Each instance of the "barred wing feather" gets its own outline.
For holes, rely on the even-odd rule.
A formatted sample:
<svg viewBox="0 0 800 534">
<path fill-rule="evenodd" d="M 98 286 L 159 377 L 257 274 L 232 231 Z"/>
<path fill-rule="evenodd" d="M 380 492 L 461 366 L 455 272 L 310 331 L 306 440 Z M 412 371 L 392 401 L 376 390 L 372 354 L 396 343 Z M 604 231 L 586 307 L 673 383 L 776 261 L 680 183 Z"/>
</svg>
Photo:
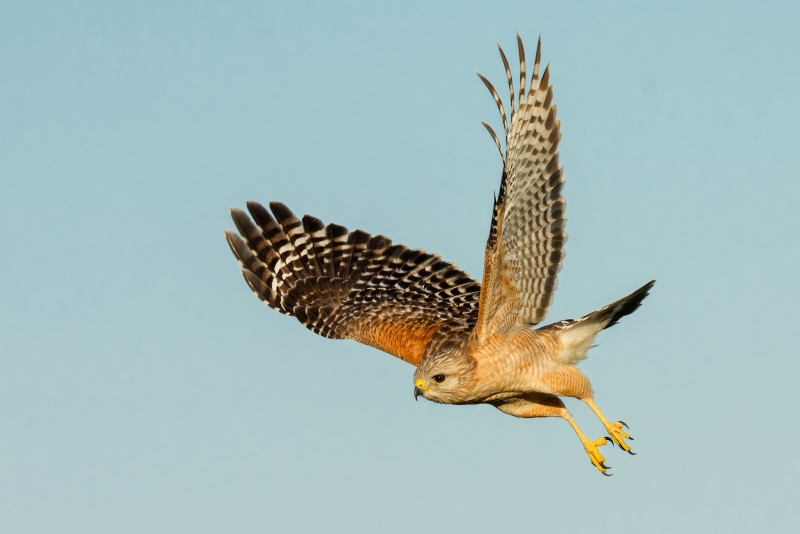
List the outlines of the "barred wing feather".
<svg viewBox="0 0 800 534">
<path fill-rule="evenodd" d="M 245 280 L 256 295 L 269 306 L 284 314 L 293 316 L 313 332 L 329 338 L 350 338 L 385 351 L 417 366 L 424 355 L 435 352 L 443 345 L 465 338 L 474 327 L 477 317 L 480 285 L 453 264 L 442 260 L 440 256 L 394 244 L 384 236 L 373 236 L 360 230 L 349 232 L 345 227 L 334 224 L 325 225 L 318 219 L 307 215 L 300 220 L 282 203 L 270 203 L 272 214 L 260 204 L 250 201 L 247 205 L 250 216 L 238 209 L 230 210 L 239 234 L 226 230 L 227 241 L 240 263 Z"/>
<path fill-rule="evenodd" d="M 490 82 L 481 76 L 495 100 L 503 120 L 506 148 L 501 188 L 495 203 L 490 234 L 487 244 L 479 316 L 475 334 L 481 342 L 493 333 L 504 331 L 516 324 L 533 325 L 543 321 L 552 302 L 565 252 L 563 248 L 567 238 L 565 208 L 566 203 L 561 193 L 564 184 L 562 167 L 559 162 L 560 121 L 556 120 L 556 106 L 552 104 L 553 89 L 549 82 L 549 66 L 540 77 L 541 39 L 538 43 L 530 88 L 526 95 L 526 70 L 524 49 L 521 40 L 517 34 L 520 63 L 519 104 L 515 107 L 512 75 L 505 54 L 500 50 L 507 76 L 510 94 L 511 118 L 509 127 L 501 98 Z M 484 124 L 500 148 L 500 142 L 492 128 Z"/>
</svg>

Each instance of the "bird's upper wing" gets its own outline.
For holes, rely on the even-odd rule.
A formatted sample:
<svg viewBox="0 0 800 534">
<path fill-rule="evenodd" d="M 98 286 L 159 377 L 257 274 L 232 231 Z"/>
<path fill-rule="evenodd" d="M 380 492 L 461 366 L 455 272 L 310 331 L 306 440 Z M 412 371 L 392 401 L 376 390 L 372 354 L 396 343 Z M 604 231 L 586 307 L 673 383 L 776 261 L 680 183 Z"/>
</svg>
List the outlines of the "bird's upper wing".
<svg viewBox="0 0 800 534">
<path fill-rule="evenodd" d="M 563 246 L 567 238 L 565 230 L 565 201 L 561 193 L 564 184 L 562 167 L 559 162 L 560 121 L 556 120 L 556 106 L 552 104 L 552 87 L 549 83 L 549 65 L 539 78 L 541 39 L 538 44 L 530 88 L 526 96 L 526 75 L 524 50 L 521 39 L 517 36 L 520 59 L 519 105 L 515 108 L 512 75 L 505 54 L 499 49 L 507 75 L 511 104 L 511 117 L 509 126 L 501 99 L 494 87 L 484 77 L 479 75 L 491 92 L 499 108 L 505 130 L 506 148 L 501 186 L 495 202 L 490 235 L 487 242 L 478 321 L 475 332 L 478 341 L 483 342 L 494 333 L 502 332 L 516 324 L 533 325 L 543 320 L 552 302 L 564 253 Z M 484 123 L 501 151 L 499 141 L 493 130 Z"/>
<path fill-rule="evenodd" d="M 336 224 L 325 225 L 318 219 L 307 215 L 300 221 L 283 203 L 270 203 L 273 216 L 260 204 L 251 201 L 247 204 L 252 220 L 241 209 L 230 210 L 240 235 L 226 230 L 228 243 L 241 265 L 245 280 L 257 296 L 275 310 L 295 317 L 313 332 L 329 338 L 350 338 L 385 351 L 417 366 L 424 355 L 435 351 L 443 345 L 466 337 L 477 321 L 480 285 L 453 264 L 443 261 L 440 256 L 398 245 L 382 235 L 374 236 L 360 230 L 352 232 Z"/>
</svg>

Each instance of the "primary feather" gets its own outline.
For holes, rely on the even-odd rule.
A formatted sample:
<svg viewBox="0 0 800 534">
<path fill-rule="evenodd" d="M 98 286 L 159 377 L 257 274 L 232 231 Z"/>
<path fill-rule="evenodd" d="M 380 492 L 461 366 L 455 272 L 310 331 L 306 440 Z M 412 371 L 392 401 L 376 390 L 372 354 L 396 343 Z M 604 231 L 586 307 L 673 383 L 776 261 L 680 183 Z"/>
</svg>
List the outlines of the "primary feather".
<svg viewBox="0 0 800 534">
<path fill-rule="evenodd" d="M 361 230 L 350 232 L 345 227 L 334 224 L 325 225 L 315 217 L 305 216 L 301 221 L 283 204 L 276 202 L 270 204 L 274 217 L 259 203 L 248 202 L 249 215 L 238 209 L 230 210 L 239 233 L 225 232 L 228 243 L 241 265 L 244 278 L 257 296 L 275 310 L 293 316 L 315 333 L 331 338 L 350 338 L 376 347 L 417 365 L 427 351 L 435 351 L 438 346 L 464 336 L 473 328 L 476 320 L 480 285 L 453 264 L 442 260 L 439 255 L 394 244 L 383 235 L 373 236 Z"/>
</svg>

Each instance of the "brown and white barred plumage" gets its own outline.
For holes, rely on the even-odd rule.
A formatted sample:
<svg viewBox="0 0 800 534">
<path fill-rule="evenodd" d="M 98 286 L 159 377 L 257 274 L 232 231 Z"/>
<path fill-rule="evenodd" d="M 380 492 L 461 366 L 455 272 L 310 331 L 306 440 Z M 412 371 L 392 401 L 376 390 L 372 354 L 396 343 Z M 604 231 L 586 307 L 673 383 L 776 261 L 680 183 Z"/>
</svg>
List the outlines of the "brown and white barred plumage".
<svg viewBox="0 0 800 534">
<path fill-rule="evenodd" d="M 243 268 L 245 280 L 257 296 L 275 310 L 293 316 L 315 333 L 335 339 L 350 338 L 383 350 L 417 366 L 426 351 L 435 351 L 441 345 L 466 336 L 474 327 L 477 318 L 480 285 L 453 264 L 425 251 L 394 244 L 382 234 L 374 237 L 360 230 L 349 232 L 345 227 L 334 224 L 325 225 L 318 219 L 306 215 L 300 222 L 283 203 L 270 202 L 274 217 L 260 204 L 250 201 L 247 206 L 255 225 L 243 211 L 232 208 L 232 216 L 241 237 L 233 232 L 226 232 L 227 241 Z"/>
<path fill-rule="evenodd" d="M 526 77 L 524 46 L 517 35 L 520 60 L 519 106 L 515 108 L 513 78 L 505 55 L 498 45 L 505 68 L 509 87 L 511 110 L 511 125 L 509 129 L 502 100 L 490 82 L 479 74 L 494 98 L 503 120 L 506 144 L 500 192 L 496 200 L 489 239 L 487 243 L 480 317 L 477 334 L 480 341 L 485 341 L 490 333 L 499 329 L 506 329 L 516 322 L 532 326 L 543 320 L 552 302 L 564 254 L 563 247 L 567 239 L 565 209 L 565 199 L 560 195 L 564 184 L 563 169 L 559 162 L 560 121 L 556 120 L 556 106 L 552 105 L 553 88 L 549 83 L 549 66 L 540 79 L 541 40 L 539 41 L 529 93 L 525 95 Z M 483 123 L 494 139 L 500 150 L 500 142 L 489 124 Z"/>
<path fill-rule="evenodd" d="M 293 316 L 313 332 L 334 339 L 350 338 L 383 350 L 416 366 L 414 392 L 436 402 L 455 404 L 487 403 L 518 417 L 561 416 L 573 426 L 594 465 L 605 474 L 607 469 L 597 447 L 605 444 L 604 438 L 590 442 L 581 432 L 557 396 L 573 396 L 585 401 L 602 421 L 613 442 L 630 453 L 622 423 L 610 423 L 593 402 L 591 384 L 575 365 L 586 356 L 596 335 L 639 307 L 655 281 L 623 298 L 580 319 L 561 321 L 532 331 L 530 327 L 544 320 L 556 289 L 566 241 L 563 167 L 559 163 L 558 145 L 561 135 L 547 67 L 540 78 L 541 39 L 537 47 L 533 71 L 527 94 L 525 54 L 521 39 L 517 36 L 520 64 L 519 93 L 515 106 L 515 89 L 507 57 L 500 48 L 510 93 L 510 121 L 501 98 L 490 82 L 479 74 L 495 100 L 503 122 L 506 153 L 493 129 L 484 122 L 504 160 L 500 191 L 495 200 L 489 236 L 486 245 L 482 285 L 439 256 L 393 243 L 388 238 L 329 224 L 307 215 L 299 220 L 284 204 L 270 202 L 271 213 L 259 203 L 248 202 L 249 215 L 238 209 L 230 210 L 239 233 L 226 231 L 227 241 L 242 267 L 245 280 L 256 295 L 276 311 Z"/>
</svg>

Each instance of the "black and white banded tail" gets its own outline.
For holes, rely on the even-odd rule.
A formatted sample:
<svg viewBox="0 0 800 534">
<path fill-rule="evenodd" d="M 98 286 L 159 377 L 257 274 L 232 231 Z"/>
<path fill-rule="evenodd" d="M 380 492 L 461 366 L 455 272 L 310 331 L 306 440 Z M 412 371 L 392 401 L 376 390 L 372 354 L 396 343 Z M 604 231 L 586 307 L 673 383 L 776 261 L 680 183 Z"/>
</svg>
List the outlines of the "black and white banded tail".
<svg viewBox="0 0 800 534">
<path fill-rule="evenodd" d="M 642 302 L 649 294 L 650 289 L 655 285 L 654 279 L 632 293 L 598 310 L 588 314 L 576 320 L 561 321 L 545 327 L 543 329 L 553 329 L 557 331 L 562 346 L 559 357 L 566 363 L 574 364 L 586 358 L 588 349 L 592 346 L 595 338 L 600 331 L 616 324 L 621 318 L 634 312 L 641 306 Z"/>
</svg>

